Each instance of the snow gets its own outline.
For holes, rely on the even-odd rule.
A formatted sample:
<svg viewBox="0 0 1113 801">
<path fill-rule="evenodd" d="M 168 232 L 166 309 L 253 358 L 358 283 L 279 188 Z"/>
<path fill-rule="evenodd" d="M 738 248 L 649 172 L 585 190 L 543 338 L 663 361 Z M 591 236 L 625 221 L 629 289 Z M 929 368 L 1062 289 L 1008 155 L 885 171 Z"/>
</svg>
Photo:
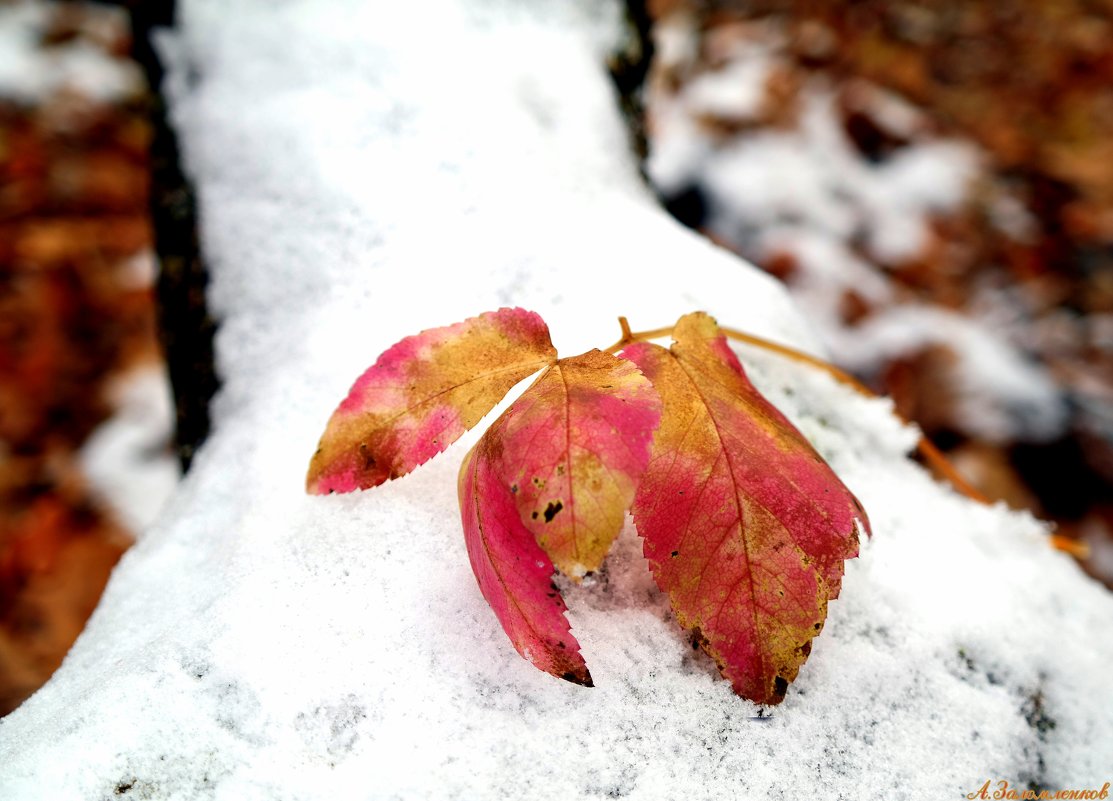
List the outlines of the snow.
<svg viewBox="0 0 1113 801">
<path fill-rule="evenodd" d="M 961 357 L 957 363 L 956 382 L 959 419 L 975 421 L 978 435 L 987 442 L 1007 443 L 1022 438 L 1036 441 L 1052 439 L 1065 428 L 1068 411 L 1056 385 L 1047 373 L 1022 357 L 998 338 L 989 334 L 986 328 L 955 312 L 922 305 L 907 304 L 886 309 L 872 316 L 857 329 L 845 331 L 838 351 L 847 365 L 860 369 L 903 355 L 913 355 L 927 343 L 946 345 Z M 979 390 L 986 376 L 991 376 L 996 392 L 983 394 Z"/>
<path fill-rule="evenodd" d="M 138 359 L 114 376 L 105 390 L 113 414 L 91 434 L 79 453 L 79 464 L 92 489 L 134 536 L 141 537 L 156 518 L 180 480 L 180 467 L 171 449 L 175 422 L 175 409 L 168 375 L 164 367 L 153 354 Z M 114 277 L 120 288 L 138 291 L 153 290 L 159 268 L 155 253 L 143 249 L 118 265 Z"/>
<path fill-rule="evenodd" d="M 925 242 L 929 213 L 956 208 L 963 199 L 977 163 L 970 146 L 956 142 L 925 143 L 903 149 L 880 165 L 862 161 L 840 130 L 831 92 L 814 87 L 803 99 L 800 130 L 789 132 L 759 132 L 716 149 L 700 168 L 712 207 L 712 227 L 740 245 L 745 245 L 749 229 L 788 220 L 798 222 L 847 242 L 864 231 L 868 251 L 883 263 L 896 265 L 920 253 Z"/>
<path fill-rule="evenodd" d="M 168 378 L 163 368 L 152 366 L 139 366 L 115 379 L 109 390 L 114 409 L 112 417 L 96 429 L 82 448 L 80 464 L 94 491 L 103 498 L 129 530 L 139 537 L 152 523 L 176 487 L 180 477 L 180 468 L 169 447 L 175 419 Z"/>
<path fill-rule="evenodd" d="M 669 16 L 669 25 L 654 25 L 653 37 L 655 62 L 669 68 L 683 67 L 694 62 L 698 55 L 697 22 L 692 16 L 682 13 L 675 13 Z"/>
<path fill-rule="evenodd" d="M 687 89 L 686 97 L 690 112 L 695 114 L 708 113 L 738 121 L 753 119 L 759 112 L 765 96 L 765 84 L 768 79 L 770 60 L 764 51 L 756 50 L 732 61 L 723 69 L 703 74 L 694 79 Z"/>
<path fill-rule="evenodd" d="M 61 90 L 71 91 L 96 102 L 116 102 L 135 97 L 143 90 L 144 81 L 136 64 L 120 59 L 113 59 L 103 49 L 88 41 L 77 39 L 49 47 L 42 47 L 40 43 L 52 13 L 60 5 L 29 0 L 17 0 L 13 3 L 0 6 L 0 98 L 27 104 L 42 103 Z M 98 15 L 104 20 L 115 17 L 120 24 L 125 24 L 123 10 L 96 5 Z"/>
<path fill-rule="evenodd" d="M 921 135 L 928 126 L 928 119 L 922 111 L 897 94 L 865 81 L 851 81 L 847 82 L 850 95 L 856 107 L 866 112 L 880 127 L 891 135 L 899 138 L 911 140 Z"/>
<path fill-rule="evenodd" d="M 905 457 L 916 434 L 893 419 L 888 401 L 861 399 L 814 371 L 747 348 L 739 352 L 756 381 L 799 425 L 868 508 L 875 534 L 852 563 L 812 655 L 781 706 L 763 711 L 738 698 L 683 638 L 650 578 L 630 526 L 603 571 L 565 593 L 596 687 L 581 688 L 539 673 L 515 653 L 479 593 L 468 564 L 456 506 L 456 470 L 475 433 L 405 479 L 351 496 L 308 497 L 301 490 L 308 459 L 331 410 L 374 356 L 404 335 L 510 303 L 540 311 L 565 355 L 617 339 L 616 314 L 627 314 L 635 329 L 656 327 L 700 307 L 726 323 L 814 352 L 819 343 L 778 283 L 672 222 L 641 184 L 603 64 L 621 29 L 613 3 L 366 4 L 344 1 L 239 4 L 186 0 L 180 30 L 166 40 L 174 115 L 199 192 L 223 386 L 214 406 L 214 433 L 160 516 L 120 564 L 86 631 L 49 684 L 0 723 L 0 798 L 61 800 L 94 798 L 231 799 L 810 798 L 953 797 L 997 778 L 1052 787 L 1100 787 L 1113 760 L 1112 597 L 1048 544 L 1044 527 L 1025 515 L 971 503 L 935 482 Z"/>
</svg>

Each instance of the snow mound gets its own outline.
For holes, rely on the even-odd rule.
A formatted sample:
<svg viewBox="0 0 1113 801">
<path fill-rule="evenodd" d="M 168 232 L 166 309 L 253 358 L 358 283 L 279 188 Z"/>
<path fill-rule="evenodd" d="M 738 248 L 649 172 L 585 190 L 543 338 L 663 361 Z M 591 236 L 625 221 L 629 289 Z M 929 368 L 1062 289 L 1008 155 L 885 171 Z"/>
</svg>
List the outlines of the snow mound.
<svg viewBox="0 0 1113 801">
<path fill-rule="evenodd" d="M 401 336 L 511 303 L 539 311 L 566 356 L 617 339 L 616 314 L 627 314 L 635 328 L 655 327 L 702 308 L 729 324 L 809 350 L 817 346 L 779 284 L 671 222 L 641 184 L 602 64 L 622 31 L 614 4 L 282 2 L 223 3 L 184 1 L 180 29 L 166 43 L 176 119 L 200 196 L 223 380 L 212 437 L 146 537 L 124 557 L 86 631 L 49 685 L 0 723 L 0 797 L 7 799 L 234 799 L 807 798 L 956 797 L 992 779 L 1053 788 L 1101 786 L 1113 761 L 1112 597 L 1047 544 L 1044 528 L 1029 517 L 967 502 L 906 460 L 916 434 L 893 419 L 888 402 L 859 399 L 822 375 L 758 352 L 740 351 L 756 382 L 800 426 L 868 508 L 876 535 L 848 567 L 843 592 L 786 702 L 764 713 L 736 696 L 684 639 L 648 575 L 634 531 L 627 529 L 603 572 L 568 593 L 570 618 L 598 686 L 587 690 L 539 673 L 513 651 L 471 576 L 456 508 L 456 470 L 474 434 L 405 479 L 352 496 L 306 497 L 304 470 L 329 413 L 358 373 Z"/>
</svg>

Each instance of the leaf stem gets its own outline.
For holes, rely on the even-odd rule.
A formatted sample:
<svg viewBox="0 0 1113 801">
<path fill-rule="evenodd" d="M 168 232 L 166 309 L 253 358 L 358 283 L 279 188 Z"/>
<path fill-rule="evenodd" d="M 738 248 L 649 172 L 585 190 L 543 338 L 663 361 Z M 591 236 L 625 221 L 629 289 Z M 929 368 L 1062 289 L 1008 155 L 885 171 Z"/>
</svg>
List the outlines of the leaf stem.
<svg viewBox="0 0 1113 801">
<path fill-rule="evenodd" d="M 1051 537 L 1051 542 L 1054 547 L 1071 555 L 1080 560 L 1088 559 L 1090 555 L 1090 549 L 1088 543 L 1077 540 L 1066 536 L 1053 534 Z"/>
<path fill-rule="evenodd" d="M 618 319 L 622 335 L 619 341 L 607 348 L 604 352 L 615 354 L 629 344 L 640 341 L 645 341 L 670 335 L 675 330 L 672 326 L 640 332 L 631 332 L 626 316 L 620 316 Z"/>
<path fill-rule="evenodd" d="M 732 339 L 779 355 L 792 361 L 812 367 L 826 373 L 840 383 L 869 398 L 880 397 L 851 375 L 826 361 L 802 351 L 735 329 L 720 326 L 721 333 Z M 917 444 L 917 449 L 927 463 L 959 492 L 969 498 L 983 504 L 990 504 L 991 500 L 965 480 L 933 443 L 921 434 Z M 618 317 L 623 337 L 608 349 L 607 353 L 615 353 L 631 343 L 663 337 L 672 333 L 673 327 L 660 328 L 641 332 L 632 332 L 625 317 Z M 1051 542 L 1054 547 L 1081 559 L 1087 557 L 1089 552 L 1085 544 L 1059 535 L 1052 535 Z M 894 409 L 894 413 L 906 424 L 910 422 Z"/>
</svg>

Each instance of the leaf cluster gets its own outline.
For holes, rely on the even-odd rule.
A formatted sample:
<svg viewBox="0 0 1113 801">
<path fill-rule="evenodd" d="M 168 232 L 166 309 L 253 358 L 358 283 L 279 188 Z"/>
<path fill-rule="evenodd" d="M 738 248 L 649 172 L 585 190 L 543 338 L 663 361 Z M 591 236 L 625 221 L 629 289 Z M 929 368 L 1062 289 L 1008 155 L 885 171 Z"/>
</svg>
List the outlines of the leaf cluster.
<svg viewBox="0 0 1113 801">
<path fill-rule="evenodd" d="M 687 314 L 673 327 L 671 348 L 630 338 L 617 354 L 597 350 L 558 359 L 546 325 L 536 313 L 514 308 L 492 312 L 406 338 L 386 351 L 357 381 L 332 416 L 310 465 L 306 489 L 317 494 L 365 489 L 407 473 L 441 451 L 480 421 L 517 382 L 541 370 L 532 385 L 487 429 L 462 462 L 458 485 L 461 516 L 471 566 L 482 592 L 517 651 L 540 670 L 588 687 L 593 681 L 565 615 L 566 605 L 552 577 L 555 569 L 576 582 L 599 568 L 631 510 L 655 581 L 669 597 L 678 621 L 713 659 L 738 694 L 764 705 L 782 701 L 825 621 L 827 603 L 839 594 L 845 559 L 857 556 L 859 530 L 869 531 L 864 509 L 795 427 L 753 386 L 715 321 L 703 312 Z"/>
</svg>

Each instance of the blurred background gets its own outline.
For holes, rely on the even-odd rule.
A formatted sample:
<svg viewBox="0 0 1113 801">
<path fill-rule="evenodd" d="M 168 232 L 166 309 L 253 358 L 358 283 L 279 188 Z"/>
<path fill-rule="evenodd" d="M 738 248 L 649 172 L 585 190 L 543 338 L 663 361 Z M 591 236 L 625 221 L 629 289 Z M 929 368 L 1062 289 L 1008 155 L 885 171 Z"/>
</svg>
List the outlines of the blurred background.
<svg viewBox="0 0 1113 801">
<path fill-rule="evenodd" d="M 835 362 L 896 402 L 985 494 L 1055 523 L 1058 533 L 1087 544 L 1083 569 L 1113 587 L 1113 0 L 746 2 L 653 1 L 628 5 L 641 42 L 612 64 L 649 184 L 674 217 L 786 282 Z M 192 217 L 156 92 L 158 72 L 145 30 L 172 17 L 172 2 L 136 0 L 124 5 L 0 0 L 0 716 L 15 708 L 53 673 L 94 607 L 114 564 L 158 514 L 207 425 L 204 409 L 214 383 L 199 282 L 187 283 Z"/>
<path fill-rule="evenodd" d="M 174 415 L 157 335 L 154 289 L 157 268 L 148 209 L 150 102 L 142 70 L 132 60 L 128 12 L 99 4 L 0 3 L 0 715 L 12 710 L 53 673 L 95 606 L 113 565 L 155 515 L 177 480 L 179 466 L 169 444 Z"/>
</svg>

